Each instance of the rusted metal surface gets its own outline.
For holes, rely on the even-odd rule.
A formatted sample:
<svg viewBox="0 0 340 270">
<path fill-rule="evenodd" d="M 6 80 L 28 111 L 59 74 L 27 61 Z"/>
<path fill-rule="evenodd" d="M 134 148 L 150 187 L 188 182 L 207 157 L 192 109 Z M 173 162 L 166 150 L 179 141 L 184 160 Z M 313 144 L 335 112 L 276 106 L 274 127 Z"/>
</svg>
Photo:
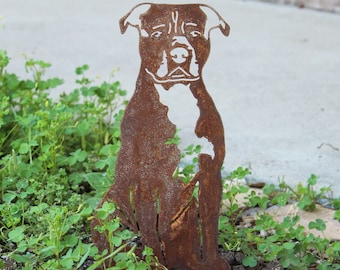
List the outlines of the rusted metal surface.
<svg viewBox="0 0 340 270">
<path fill-rule="evenodd" d="M 138 30 L 140 38 L 140 46 L 141 66 L 134 93 L 126 109 L 121 126 L 121 146 L 116 165 L 115 182 L 103 198 L 100 206 L 106 201 L 113 201 L 119 209 L 114 214 L 120 217 L 122 224 L 140 235 L 142 244 L 152 247 L 160 262 L 170 269 L 194 270 L 215 269 L 230 269 L 228 263 L 219 256 L 218 249 L 218 220 L 222 189 L 221 170 L 225 154 L 224 136 L 222 122 L 211 97 L 208 93 L 202 79 L 202 69 L 208 57 L 210 48 L 209 36 L 212 29 L 218 28 L 226 37 L 229 33 L 229 26 L 214 9 L 208 6 L 196 4 L 180 5 L 150 4 L 146 3 L 136 6 L 120 20 L 120 27 L 123 34 L 130 25 Z M 199 155 L 199 166 L 193 179 L 185 185 L 180 178 L 174 178 L 173 174 L 180 162 L 180 151 L 176 145 L 167 143 L 176 134 L 176 127 L 167 116 L 168 108 L 160 102 L 160 98 L 155 86 L 160 85 L 168 92 L 176 84 L 186 85 L 196 100 L 200 112 L 195 131 L 198 138 L 204 137 L 210 141 L 214 150 L 214 156 L 203 153 Z M 93 230 L 93 242 L 101 250 L 109 247 L 104 236 Z M 195 186 L 199 186 L 198 198 L 192 196 Z M 100 223 L 97 219 L 93 219 L 92 228 Z"/>
</svg>

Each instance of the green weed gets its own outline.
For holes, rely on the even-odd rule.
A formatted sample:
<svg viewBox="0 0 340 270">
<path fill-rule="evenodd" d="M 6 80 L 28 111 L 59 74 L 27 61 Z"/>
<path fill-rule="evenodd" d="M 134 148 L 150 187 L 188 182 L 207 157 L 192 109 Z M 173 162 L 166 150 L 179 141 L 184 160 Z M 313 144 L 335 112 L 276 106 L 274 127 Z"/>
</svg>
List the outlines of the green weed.
<svg viewBox="0 0 340 270">
<path fill-rule="evenodd" d="M 158 259 L 154 255 L 152 249 L 146 246 L 142 253 L 142 258 L 137 257 L 134 251 L 136 250 L 137 244 L 134 240 L 138 237 L 130 231 L 122 228 L 119 218 L 114 218 L 113 220 L 107 221 L 107 217 L 115 211 L 115 205 L 112 203 L 105 202 L 101 208 L 97 210 L 97 218 L 101 220 L 101 225 L 94 228 L 102 234 L 104 234 L 110 245 L 109 250 L 104 250 L 102 254 L 97 254 L 95 257 L 96 262 L 87 269 L 89 270 L 93 270 L 102 265 L 106 262 L 110 265 L 114 261 L 116 266 L 112 269 L 136 269 L 136 270 L 167 269 L 159 263 Z"/>
<path fill-rule="evenodd" d="M 290 192 L 292 195 L 298 202 L 297 206 L 302 209 L 306 211 L 312 211 L 315 209 L 316 205 L 320 199 L 326 198 L 330 197 L 326 195 L 331 191 L 331 187 L 324 187 L 319 190 L 319 191 L 315 189 L 317 182 L 318 177 L 316 175 L 312 174 L 308 179 L 307 181 L 307 185 L 305 186 L 301 183 L 299 183 L 295 189 L 288 185 L 283 181 L 280 183 L 279 187 L 285 192 Z"/>
<path fill-rule="evenodd" d="M 126 102 L 124 98 L 126 92 L 120 88 L 119 82 L 104 82 L 98 85 L 84 75 L 89 66 L 85 65 L 76 69 L 78 88 L 67 94 L 61 94 L 58 100 L 52 100 L 49 96 L 51 89 L 62 85 L 62 80 L 55 78 L 44 80 L 45 70 L 50 67 L 49 63 L 26 58 L 25 66 L 32 78 L 23 80 L 5 70 L 10 60 L 5 51 L 0 51 L 0 180 L 0 251 L 20 265 L 21 269 L 79 269 L 88 258 L 94 256 L 96 251 L 90 240 L 88 220 L 102 195 L 114 179 L 114 167 L 116 156 L 120 146 L 120 122 Z M 5 265 L 1 258 L 0 262 Z"/>
<path fill-rule="evenodd" d="M 244 169 L 239 167 L 224 179 L 224 190 L 223 197 L 225 205 L 221 208 L 225 210 L 220 217 L 219 224 L 219 242 L 226 250 L 241 251 L 246 255 L 243 261 L 243 266 L 253 267 L 257 266 L 261 261 L 270 262 L 276 259 L 284 269 L 310 269 L 309 267 L 317 267 L 317 269 L 338 269 L 340 266 L 339 262 L 340 254 L 339 249 L 340 243 L 331 241 L 333 239 L 322 238 L 306 232 L 305 228 L 297 224 L 299 220 L 299 216 L 287 217 L 280 223 L 274 220 L 273 216 L 267 214 L 265 210 L 270 206 L 275 205 L 279 207 L 283 206 L 292 201 L 292 194 L 277 189 L 273 184 L 267 185 L 263 188 L 264 195 L 257 195 L 255 191 L 250 192 L 248 187 L 237 182 L 250 173 L 248 169 Z M 243 212 L 251 208 L 256 208 L 261 209 L 253 222 L 252 226 L 240 226 L 240 219 Z M 311 186 L 315 185 L 316 176 L 312 176 L 307 182 L 307 188 L 302 189 L 300 184 L 300 192 L 305 196 L 313 196 L 312 203 L 317 203 L 315 198 L 325 194 L 323 189 L 318 194 L 315 190 L 311 191 Z M 309 229 L 315 229 L 323 232 L 326 228 L 325 221 L 318 219 L 309 223 Z M 239 196 L 246 194 L 245 201 L 242 206 L 238 201 Z M 303 197 L 294 192 L 295 199 L 300 199 Z M 303 208 L 301 202 L 299 207 Z M 305 210 L 312 210 L 309 207 Z M 286 183 L 285 188 L 289 187 Z M 293 190 L 290 186 L 289 190 Z"/>
</svg>

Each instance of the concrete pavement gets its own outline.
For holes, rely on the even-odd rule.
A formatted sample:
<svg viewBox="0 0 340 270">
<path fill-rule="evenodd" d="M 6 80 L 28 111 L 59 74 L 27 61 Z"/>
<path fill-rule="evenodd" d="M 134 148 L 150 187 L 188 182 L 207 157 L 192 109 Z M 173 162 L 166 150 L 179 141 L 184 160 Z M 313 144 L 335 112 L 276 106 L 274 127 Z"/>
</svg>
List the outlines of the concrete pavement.
<svg viewBox="0 0 340 270">
<path fill-rule="evenodd" d="M 340 15 L 286 6 L 258 2 L 229 0 L 230 1 L 207 0 L 202 2 L 214 7 L 231 26 L 231 34 L 227 39 L 217 31 L 212 32 L 211 43 L 211 53 L 204 70 L 204 81 L 215 102 L 223 120 L 226 134 L 227 154 L 225 161 L 225 171 L 230 171 L 239 166 L 251 167 L 253 181 L 263 181 L 277 184 L 280 178 L 293 185 L 301 181 L 305 183 L 311 173 L 318 174 L 320 186 L 332 185 L 335 195 L 340 196 Z M 114 67 L 120 68 L 115 77 L 131 95 L 133 91 L 139 68 L 138 41 L 137 32 L 131 28 L 122 36 L 119 29 L 118 20 L 140 1 L 95 0 L 0 0 L 0 14 L 3 18 L 0 24 L 4 24 L 4 29 L 0 29 L 0 49 L 6 49 L 12 59 L 9 70 L 26 77 L 21 51 L 33 58 L 44 60 L 53 64 L 47 75 L 64 79 L 66 83 L 51 95 L 57 96 L 59 92 L 74 89 L 74 68 L 85 63 L 90 66 L 89 76 L 101 75 L 105 80 Z M 177 118 L 185 125 L 195 120 L 189 117 L 184 118 L 180 112 Z M 183 1 L 154 1 L 147 2 L 167 3 L 184 3 Z M 185 110 L 186 99 L 178 103 Z M 185 4 L 197 2 L 187 0 Z M 190 140 L 190 134 L 185 138 Z"/>
</svg>

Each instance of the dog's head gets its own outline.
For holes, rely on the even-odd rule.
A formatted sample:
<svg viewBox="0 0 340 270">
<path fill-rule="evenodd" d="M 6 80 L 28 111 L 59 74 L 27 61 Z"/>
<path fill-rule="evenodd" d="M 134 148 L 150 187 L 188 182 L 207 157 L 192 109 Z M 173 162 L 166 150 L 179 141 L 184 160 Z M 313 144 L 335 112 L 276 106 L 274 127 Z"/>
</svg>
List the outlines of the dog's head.
<svg viewBox="0 0 340 270">
<path fill-rule="evenodd" d="M 124 34 L 129 25 L 138 29 L 140 37 L 140 52 L 142 63 L 142 71 L 145 71 L 152 79 L 156 83 L 161 84 L 167 89 L 176 83 L 180 83 L 187 84 L 194 81 L 200 80 L 202 68 L 208 58 L 210 47 L 210 31 L 218 27 L 225 36 L 229 35 L 229 26 L 214 9 L 206 5 L 195 4 L 179 5 L 172 5 L 144 3 L 135 7 L 125 16 L 120 21 L 121 32 Z"/>
</svg>

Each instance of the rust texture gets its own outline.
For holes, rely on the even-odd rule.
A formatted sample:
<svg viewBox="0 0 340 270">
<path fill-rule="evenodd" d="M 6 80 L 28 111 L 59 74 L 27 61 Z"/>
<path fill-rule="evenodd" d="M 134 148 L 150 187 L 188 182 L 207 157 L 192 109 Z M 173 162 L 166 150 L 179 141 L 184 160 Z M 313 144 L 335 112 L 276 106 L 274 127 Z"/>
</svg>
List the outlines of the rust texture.
<svg viewBox="0 0 340 270">
<path fill-rule="evenodd" d="M 120 21 L 121 32 L 124 33 L 130 25 L 139 31 L 140 42 L 139 47 L 141 59 L 141 66 L 134 93 L 126 109 L 121 126 L 121 146 L 116 165 L 115 182 L 103 198 L 99 206 L 106 201 L 113 201 L 119 209 L 113 214 L 120 217 L 122 224 L 140 235 L 142 246 L 152 247 L 160 262 L 170 269 L 194 270 L 215 269 L 230 269 L 228 263 L 220 257 L 218 250 L 218 219 L 222 191 L 221 170 L 225 154 L 224 133 L 221 119 L 211 98 L 206 89 L 202 79 L 202 69 L 208 57 L 210 49 L 209 35 L 212 29 L 218 28 L 226 37 L 229 33 L 229 26 L 215 10 L 208 6 L 198 4 L 172 5 L 144 3 L 136 6 L 125 16 Z M 180 161 L 180 151 L 176 144 L 167 143 L 176 134 L 176 127 L 167 117 L 168 107 L 161 103 L 156 85 L 163 87 L 164 91 L 170 91 L 175 84 L 185 84 L 197 102 L 200 114 L 196 124 L 195 132 L 198 138 L 205 137 L 213 146 L 214 156 L 202 152 L 199 156 L 199 164 L 196 174 L 188 184 L 184 184 L 180 178 L 172 177 Z M 108 247 L 107 239 L 93 228 L 101 223 L 95 218 L 91 224 L 93 241 L 100 251 Z M 197 198 L 192 195 L 195 186 L 200 187 Z"/>
</svg>

